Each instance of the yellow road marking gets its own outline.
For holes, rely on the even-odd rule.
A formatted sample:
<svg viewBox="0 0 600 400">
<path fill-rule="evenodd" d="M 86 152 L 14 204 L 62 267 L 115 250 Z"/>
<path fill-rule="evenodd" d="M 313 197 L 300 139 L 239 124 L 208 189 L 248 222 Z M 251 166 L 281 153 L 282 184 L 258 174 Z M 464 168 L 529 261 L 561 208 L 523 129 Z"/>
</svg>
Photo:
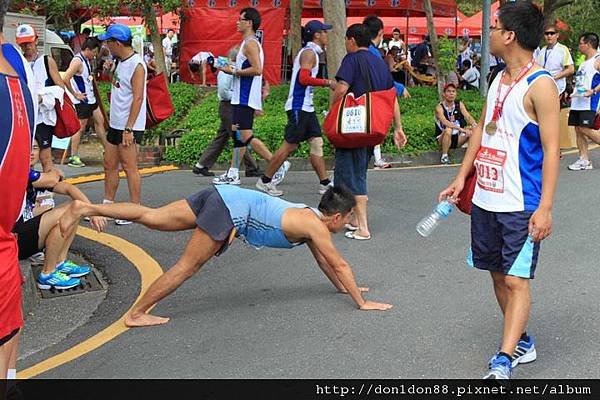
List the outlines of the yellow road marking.
<svg viewBox="0 0 600 400">
<path fill-rule="evenodd" d="M 99 233 L 86 227 L 78 226 L 77 234 L 85 238 L 99 243 L 111 248 L 125 256 L 137 269 L 141 277 L 141 287 L 140 292 L 134 304 L 140 299 L 152 282 L 160 276 L 163 272 L 159 264 L 141 248 L 116 236 L 103 233 Z M 47 359 L 31 367 L 19 372 L 16 377 L 19 379 L 29 379 L 59 366 L 67 363 L 100 347 L 129 329 L 124 323 L 124 318 L 133 306 L 120 318 L 102 331 L 82 342 L 61 353 Z"/>
<path fill-rule="evenodd" d="M 72 178 L 67 178 L 65 181 L 73 185 L 91 182 L 97 181 L 104 180 L 105 176 L 103 172 L 100 174 L 96 174 L 78 177 Z M 139 171 L 141 175 L 145 175 L 149 174 L 165 172 L 174 170 L 178 170 L 179 168 L 173 165 L 163 166 L 144 168 L 140 169 Z M 126 176 L 124 171 L 121 171 L 119 175 L 121 178 Z"/>
</svg>

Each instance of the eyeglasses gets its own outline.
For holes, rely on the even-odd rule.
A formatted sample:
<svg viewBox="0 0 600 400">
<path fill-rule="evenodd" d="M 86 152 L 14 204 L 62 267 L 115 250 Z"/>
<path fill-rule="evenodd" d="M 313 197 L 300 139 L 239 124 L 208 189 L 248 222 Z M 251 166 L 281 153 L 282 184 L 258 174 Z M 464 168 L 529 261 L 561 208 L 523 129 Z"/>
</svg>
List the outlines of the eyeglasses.
<svg viewBox="0 0 600 400">
<path fill-rule="evenodd" d="M 552 36 L 557 34 L 557 32 L 553 31 L 547 31 L 543 33 L 545 34 L 543 35 Z"/>
<path fill-rule="evenodd" d="M 504 31 L 505 29 L 500 27 L 494 26 L 490 26 L 490 32 L 497 31 Z"/>
<path fill-rule="evenodd" d="M 241 17 L 237 20 L 240 21 L 251 21 L 251 19 L 248 19 L 246 18 Z"/>
</svg>

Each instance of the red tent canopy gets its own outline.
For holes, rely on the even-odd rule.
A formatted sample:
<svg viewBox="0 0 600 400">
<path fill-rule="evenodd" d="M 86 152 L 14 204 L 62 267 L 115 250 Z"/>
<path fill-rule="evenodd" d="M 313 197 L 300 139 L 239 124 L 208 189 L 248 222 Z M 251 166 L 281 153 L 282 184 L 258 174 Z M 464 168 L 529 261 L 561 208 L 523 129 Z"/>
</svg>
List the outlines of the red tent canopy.
<svg viewBox="0 0 600 400">
<path fill-rule="evenodd" d="M 392 17 L 400 15 L 421 16 L 425 15 L 423 0 L 345 0 L 346 6 L 347 16 L 365 16 L 369 14 L 375 14 L 381 17 Z M 434 16 L 451 17 L 455 16 L 456 4 L 456 0 L 431 0 L 433 12 Z M 302 17 L 320 17 L 323 15 L 322 4 L 323 0 L 303 0 Z"/>
<path fill-rule="evenodd" d="M 460 35 L 465 35 L 478 37 L 481 36 L 482 31 L 483 19 L 483 13 L 482 11 L 468 18 L 459 24 L 459 29 Z M 500 2 L 498 1 L 491 5 L 490 21 L 490 25 L 494 25 L 496 21 L 497 15 L 498 10 L 500 6 Z M 565 31 L 569 30 L 569 26 L 565 23 L 563 21 L 557 20 L 557 29 Z"/>
</svg>

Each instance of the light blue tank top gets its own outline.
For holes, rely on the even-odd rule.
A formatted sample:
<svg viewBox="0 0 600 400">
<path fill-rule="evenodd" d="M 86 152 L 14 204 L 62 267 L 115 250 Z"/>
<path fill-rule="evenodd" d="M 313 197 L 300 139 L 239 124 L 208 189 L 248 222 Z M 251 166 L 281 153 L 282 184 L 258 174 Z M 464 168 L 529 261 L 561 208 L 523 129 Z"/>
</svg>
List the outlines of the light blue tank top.
<svg viewBox="0 0 600 400">
<path fill-rule="evenodd" d="M 229 211 L 233 223 L 236 229 L 236 236 L 256 248 L 266 247 L 279 248 L 292 248 L 304 243 L 291 243 L 286 237 L 282 229 L 282 218 L 285 211 L 290 208 L 310 208 L 306 204 L 288 202 L 279 198 L 273 197 L 261 192 L 228 185 L 218 185 L 216 188 Z M 321 215 L 319 210 L 311 209 L 317 216 Z"/>
</svg>

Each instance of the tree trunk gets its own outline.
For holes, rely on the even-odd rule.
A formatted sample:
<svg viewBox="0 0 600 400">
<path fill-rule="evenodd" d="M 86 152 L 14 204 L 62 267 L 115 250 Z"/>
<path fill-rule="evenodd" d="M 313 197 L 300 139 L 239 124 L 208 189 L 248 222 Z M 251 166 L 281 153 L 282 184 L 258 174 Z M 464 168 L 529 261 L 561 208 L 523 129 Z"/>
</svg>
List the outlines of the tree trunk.
<svg viewBox="0 0 600 400">
<path fill-rule="evenodd" d="M 490 71 L 489 61 L 490 47 L 490 24 L 491 4 L 491 0 L 483 0 L 483 9 L 482 15 L 483 21 L 482 32 L 481 63 L 480 86 L 480 95 L 483 97 L 487 96 L 488 86 L 487 77 Z"/>
<path fill-rule="evenodd" d="M 162 43 L 158 26 L 156 20 L 156 14 L 151 0 L 145 0 L 142 15 L 150 32 L 151 40 L 154 50 L 154 59 L 157 65 L 157 74 L 167 70 L 166 68 L 165 59 Z M 165 78 L 168 83 L 168 78 L 165 73 Z"/>
<path fill-rule="evenodd" d="M 325 22 L 328 24 L 334 25 L 332 31 L 328 33 L 328 44 L 326 52 L 328 77 L 334 78 L 346 53 L 345 43 L 346 21 L 346 15 L 345 2 L 341 1 L 323 1 L 323 10 Z M 332 95 L 330 95 L 330 102 L 332 98 Z"/>
<path fill-rule="evenodd" d="M 303 4 L 302 0 L 290 0 L 290 41 L 292 61 L 296 57 L 301 47 L 301 22 L 302 4 Z"/>
<path fill-rule="evenodd" d="M 566 6 L 572 4 L 575 0 L 544 0 L 544 5 L 543 9 L 544 15 L 544 24 L 555 23 L 555 13 L 558 9 Z"/>
<path fill-rule="evenodd" d="M 430 41 L 432 48 L 432 53 L 436 66 L 436 76 L 437 80 L 438 94 L 440 98 L 443 91 L 444 80 L 442 72 L 438 62 L 439 58 L 439 54 L 438 39 L 437 34 L 435 30 L 431 2 L 430 0 L 425 0 L 423 2 L 426 15 L 428 32 L 430 37 Z"/>
</svg>

